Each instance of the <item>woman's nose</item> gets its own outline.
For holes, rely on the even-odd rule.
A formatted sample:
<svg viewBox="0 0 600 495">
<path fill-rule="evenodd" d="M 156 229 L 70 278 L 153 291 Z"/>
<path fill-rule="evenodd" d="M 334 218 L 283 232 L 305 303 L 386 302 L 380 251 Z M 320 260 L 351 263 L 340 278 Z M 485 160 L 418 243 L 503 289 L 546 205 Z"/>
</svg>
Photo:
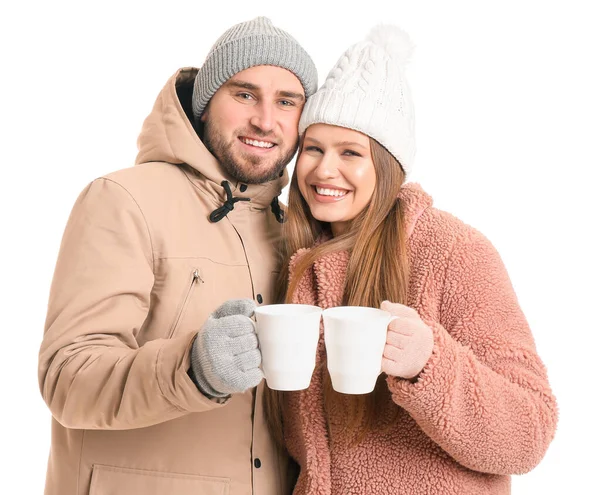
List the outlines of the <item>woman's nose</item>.
<svg viewBox="0 0 600 495">
<path fill-rule="evenodd" d="M 338 173 L 337 161 L 335 157 L 326 153 L 322 157 L 318 165 L 315 170 L 315 174 L 318 178 L 325 179 L 333 178 L 337 177 Z"/>
</svg>

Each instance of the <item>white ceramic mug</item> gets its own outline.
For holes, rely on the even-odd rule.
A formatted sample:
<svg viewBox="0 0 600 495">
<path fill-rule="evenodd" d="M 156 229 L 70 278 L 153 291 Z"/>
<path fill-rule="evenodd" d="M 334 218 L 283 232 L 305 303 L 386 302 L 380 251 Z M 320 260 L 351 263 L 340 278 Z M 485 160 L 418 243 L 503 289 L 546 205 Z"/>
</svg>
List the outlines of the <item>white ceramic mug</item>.
<svg viewBox="0 0 600 495">
<path fill-rule="evenodd" d="M 305 389 L 309 387 L 316 362 L 316 354 L 319 338 L 322 309 L 316 306 L 295 304 L 274 304 L 255 308 L 256 330 L 262 357 L 262 367 L 269 389 L 288 391 Z"/>
<path fill-rule="evenodd" d="M 378 377 L 380 375 L 384 348 L 386 343 L 388 324 L 395 318 L 390 313 L 380 309 L 356 306 L 342 306 L 323 310 L 324 334 L 327 356 L 327 365 L 334 390 L 341 393 L 350 394 L 365 394 L 373 391 Z"/>
</svg>

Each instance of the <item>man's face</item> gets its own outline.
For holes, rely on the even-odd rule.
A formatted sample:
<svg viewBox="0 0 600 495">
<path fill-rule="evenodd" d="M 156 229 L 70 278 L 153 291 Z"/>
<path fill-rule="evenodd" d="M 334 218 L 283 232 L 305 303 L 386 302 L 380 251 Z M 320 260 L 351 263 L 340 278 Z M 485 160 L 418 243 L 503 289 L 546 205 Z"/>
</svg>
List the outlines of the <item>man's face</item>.
<svg viewBox="0 0 600 495">
<path fill-rule="evenodd" d="M 298 145 L 298 123 L 305 100 L 303 88 L 298 78 L 288 70 L 279 67 L 262 65 L 250 68 L 240 72 L 231 78 L 214 94 L 201 118 L 204 125 L 203 142 L 230 175 L 239 181 L 250 184 L 258 184 L 277 178 L 281 172 L 293 157 Z"/>
</svg>

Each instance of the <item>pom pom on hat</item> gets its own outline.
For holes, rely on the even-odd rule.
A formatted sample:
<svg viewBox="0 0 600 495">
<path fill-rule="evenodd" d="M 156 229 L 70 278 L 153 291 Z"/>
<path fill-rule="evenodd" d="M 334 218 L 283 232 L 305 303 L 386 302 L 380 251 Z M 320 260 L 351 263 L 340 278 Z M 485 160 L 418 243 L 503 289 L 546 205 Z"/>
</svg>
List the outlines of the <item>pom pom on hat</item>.
<svg viewBox="0 0 600 495">
<path fill-rule="evenodd" d="M 414 51 L 414 47 L 407 33 L 398 27 L 393 25 L 380 25 L 373 27 L 365 41 L 371 42 L 376 45 L 381 47 L 395 63 L 402 67 L 406 66 L 410 60 Z"/>
</svg>

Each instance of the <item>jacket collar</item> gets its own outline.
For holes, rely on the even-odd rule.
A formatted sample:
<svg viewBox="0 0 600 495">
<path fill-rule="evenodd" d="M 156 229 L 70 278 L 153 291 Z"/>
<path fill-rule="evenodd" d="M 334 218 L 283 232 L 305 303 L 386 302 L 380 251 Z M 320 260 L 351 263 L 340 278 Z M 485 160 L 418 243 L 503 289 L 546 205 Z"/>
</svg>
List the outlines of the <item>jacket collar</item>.
<svg viewBox="0 0 600 495">
<path fill-rule="evenodd" d="M 424 191 L 418 183 L 407 183 L 402 186 L 399 198 L 404 205 L 405 225 L 407 239 L 411 237 L 415 227 L 420 218 L 427 209 L 433 206 L 433 200 L 431 196 Z"/>
</svg>

